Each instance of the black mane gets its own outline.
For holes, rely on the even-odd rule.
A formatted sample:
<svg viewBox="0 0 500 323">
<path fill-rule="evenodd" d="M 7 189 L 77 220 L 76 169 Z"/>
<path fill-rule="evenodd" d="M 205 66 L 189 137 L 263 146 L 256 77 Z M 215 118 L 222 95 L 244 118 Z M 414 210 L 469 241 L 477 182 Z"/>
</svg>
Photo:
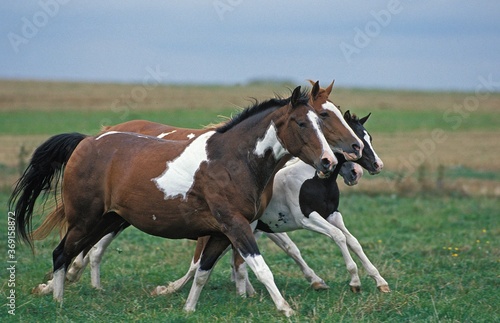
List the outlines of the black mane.
<svg viewBox="0 0 500 323">
<path fill-rule="evenodd" d="M 277 97 L 267 100 L 261 103 L 256 101 L 254 105 L 246 108 L 240 113 L 233 117 L 227 122 L 223 125 L 217 128 L 216 131 L 220 133 L 223 133 L 227 131 L 244 120 L 261 112 L 274 108 L 278 108 L 286 105 L 290 103 L 291 97 L 284 99 L 278 96 Z M 297 105 L 303 105 L 309 103 L 309 90 L 301 90 L 300 97 L 297 102 Z"/>
</svg>

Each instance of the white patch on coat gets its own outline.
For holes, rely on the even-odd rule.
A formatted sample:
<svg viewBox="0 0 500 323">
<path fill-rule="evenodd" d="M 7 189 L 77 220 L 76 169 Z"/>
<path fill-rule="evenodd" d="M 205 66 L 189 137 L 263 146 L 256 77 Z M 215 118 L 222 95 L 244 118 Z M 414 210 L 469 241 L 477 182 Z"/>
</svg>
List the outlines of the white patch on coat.
<svg viewBox="0 0 500 323">
<path fill-rule="evenodd" d="M 160 139 L 165 137 L 166 136 L 174 133 L 178 131 L 176 130 L 174 130 L 169 132 L 163 133 L 161 133 L 161 134 L 157 136 L 157 138 L 161 138 Z"/>
<path fill-rule="evenodd" d="M 110 131 L 103 134 L 102 134 L 95 139 L 96 141 L 103 138 L 104 137 L 109 135 L 118 134 L 124 134 L 134 136 L 140 138 L 144 138 L 148 139 L 151 138 L 150 136 L 133 133 L 127 132 L 114 131 Z"/>
<path fill-rule="evenodd" d="M 110 131 L 105 133 L 104 133 L 97 137 L 95 140 L 98 140 L 104 137 L 109 135 L 116 134 L 124 133 L 125 132 L 114 131 Z"/>
<path fill-rule="evenodd" d="M 187 134 L 187 137 L 189 140 L 194 138 L 195 136 L 196 138 L 196 135 L 192 133 L 191 132 L 188 136 Z"/>
<path fill-rule="evenodd" d="M 271 123 L 265 134 L 263 138 L 258 140 L 253 153 L 259 157 L 263 157 L 268 149 L 272 149 L 273 154 L 275 159 L 279 159 L 285 155 L 287 151 L 281 143 L 277 136 L 277 130 L 273 121 Z"/>
<path fill-rule="evenodd" d="M 208 161 L 206 149 L 206 142 L 216 131 L 210 131 L 200 136 L 188 145 L 182 153 L 175 159 L 166 163 L 166 170 L 158 177 L 151 179 L 156 185 L 158 189 L 162 191 L 165 195 L 164 199 L 172 199 L 180 196 L 185 200 L 187 195 L 191 188 L 194 182 L 194 177 L 201 164 Z"/>
</svg>

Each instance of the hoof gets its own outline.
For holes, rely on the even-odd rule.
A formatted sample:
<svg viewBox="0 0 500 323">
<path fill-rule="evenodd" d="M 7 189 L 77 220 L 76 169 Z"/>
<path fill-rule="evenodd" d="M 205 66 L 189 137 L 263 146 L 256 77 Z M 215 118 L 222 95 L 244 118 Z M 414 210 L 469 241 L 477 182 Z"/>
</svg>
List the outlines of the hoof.
<svg viewBox="0 0 500 323">
<path fill-rule="evenodd" d="M 39 284 L 39 285 L 33 288 L 31 292 L 32 294 L 37 295 L 45 295 L 49 294 L 52 290 L 50 288 L 49 289 L 47 284 Z"/>
<path fill-rule="evenodd" d="M 391 291 L 388 285 L 382 285 L 377 287 L 380 292 L 383 293 L 390 293 Z"/>
<path fill-rule="evenodd" d="M 354 293 L 360 293 L 361 291 L 361 286 L 350 286 L 351 291 Z"/>
<path fill-rule="evenodd" d="M 161 295 L 166 293 L 167 287 L 165 286 L 158 286 L 151 292 L 151 296 L 156 296 Z"/>
<path fill-rule="evenodd" d="M 280 309 L 280 312 L 284 314 L 286 317 L 290 317 L 294 315 L 295 313 L 295 312 L 291 307 L 287 306 L 287 307 Z"/>
<path fill-rule="evenodd" d="M 319 290 L 325 290 L 329 289 L 329 287 L 324 281 L 321 281 L 317 282 L 313 282 L 311 285 L 313 289 L 318 291 Z"/>
</svg>

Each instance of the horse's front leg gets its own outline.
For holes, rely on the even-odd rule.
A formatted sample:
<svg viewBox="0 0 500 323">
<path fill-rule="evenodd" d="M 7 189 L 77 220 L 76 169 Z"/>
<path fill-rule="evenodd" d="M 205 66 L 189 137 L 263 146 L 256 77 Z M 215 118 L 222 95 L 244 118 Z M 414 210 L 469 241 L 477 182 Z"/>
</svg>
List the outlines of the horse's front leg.
<svg viewBox="0 0 500 323">
<path fill-rule="evenodd" d="M 281 233 L 265 233 L 267 237 L 268 237 L 286 253 L 295 261 L 300 268 L 303 273 L 305 277 L 311 285 L 315 290 L 322 290 L 330 288 L 314 271 L 313 269 L 308 266 L 308 265 L 302 257 L 300 251 L 296 245 L 285 232 Z"/>
<path fill-rule="evenodd" d="M 295 313 L 283 297 L 275 284 L 273 275 L 267 264 L 265 262 L 258 248 L 252 228 L 244 217 L 237 217 L 235 216 L 230 218 L 225 218 L 224 227 L 224 233 L 231 241 L 234 247 L 242 257 L 254 273 L 259 281 L 264 284 L 275 304 L 278 310 L 282 312 L 288 317 Z"/>
<path fill-rule="evenodd" d="M 343 222 L 343 218 L 340 212 L 335 212 L 327 218 L 327 221 L 342 231 L 346 237 L 347 244 L 352 251 L 357 255 L 368 274 L 371 277 L 376 281 L 377 287 L 379 291 L 385 293 L 390 292 L 389 286 L 385 279 L 382 277 L 376 267 L 373 265 L 364 252 L 359 242 L 348 230 Z"/>
<path fill-rule="evenodd" d="M 231 278 L 235 283 L 237 294 L 243 297 L 247 295 L 251 297 L 255 295 L 255 290 L 252 285 L 249 279 L 245 261 L 234 247 L 233 248 L 232 267 Z"/>
<path fill-rule="evenodd" d="M 347 269 L 351 276 L 351 280 L 349 284 L 353 292 L 359 292 L 361 289 L 361 282 L 359 277 L 357 265 L 352 258 L 349 252 L 346 241 L 346 236 L 342 232 L 342 231 L 334 226 L 322 217 L 317 212 L 313 212 L 307 217 L 303 217 L 301 221 L 302 228 L 323 234 L 331 238 L 339 247 L 345 262 Z"/>
</svg>

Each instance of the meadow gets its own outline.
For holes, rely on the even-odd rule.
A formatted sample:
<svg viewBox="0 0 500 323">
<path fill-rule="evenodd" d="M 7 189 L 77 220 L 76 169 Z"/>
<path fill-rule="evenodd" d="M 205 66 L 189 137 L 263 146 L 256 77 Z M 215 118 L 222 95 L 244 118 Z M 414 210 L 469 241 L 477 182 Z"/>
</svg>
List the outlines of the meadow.
<svg viewBox="0 0 500 323">
<path fill-rule="evenodd" d="M 31 296 L 31 289 L 43 281 L 45 275 L 51 268 L 51 254 L 58 241 L 57 234 L 35 244 L 35 253 L 20 242 L 16 243 L 15 300 L 15 316 L 8 314 L 7 298 L 10 294 L 7 254 L 7 224 L 0 232 L 1 248 L 5 261 L 1 276 L 0 321 L 39 322 L 161 321 L 168 322 L 256 322 L 494 322 L 500 320 L 499 266 L 500 262 L 499 226 L 500 166 L 497 144 L 500 133 L 500 95 L 496 93 L 469 93 L 372 90 L 335 88 L 331 99 L 340 106 L 362 116 L 373 113 L 366 125 L 373 137 L 375 149 L 385 163 L 384 172 L 374 177 L 365 173 L 357 187 L 342 187 L 341 210 L 347 227 L 358 238 L 366 253 L 393 289 L 390 294 L 380 294 L 372 280 L 359 268 L 364 292 L 355 295 L 348 287 L 349 277 L 338 248 L 326 237 L 302 230 L 290 233 L 308 263 L 330 286 L 330 290 L 317 292 L 310 288 L 295 263 L 265 237 L 260 238 L 259 245 L 281 291 L 297 314 L 289 320 L 279 315 L 264 287 L 249 273 L 258 295 L 251 298 L 236 297 L 234 285 L 230 280 L 229 257 L 225 256 L 216 267 L 200 298 L 196 312 L 189 314 L 182 310 L 190 286 L 175 295 L 154 297 L 149 294 L 154 287 L 180 277 L 188 268 L 194 246 L 194 241 L 162 239 L 146 235 L 133 228 L 127 229 L 109 248 L 102 265 L 103 291 L 92 290 L 88 271 L 84 275 L 81 282 L 67 286 L 62 308 L 49 297 Z M 252 103 L 252 98 L 262 100 L 278 94 L 286 97 L 294 84 L 270 84 L 262 83 L 228 86 L 160 85 L 147 89 L 139 84 L 106 84 L 0 81 L 0 204 L 7 218 L 7 200 L 13 184 L 34 148 L 53 134 L 76 131 L 90 134 L 97 133 L 103 125 L 114 124 L 134 119 L 145 119 L 185 127 L 198 127 L 220 121 Z M 39 207 L 37 221 L 51 209 L 48 203 Z"/>
</svg>

